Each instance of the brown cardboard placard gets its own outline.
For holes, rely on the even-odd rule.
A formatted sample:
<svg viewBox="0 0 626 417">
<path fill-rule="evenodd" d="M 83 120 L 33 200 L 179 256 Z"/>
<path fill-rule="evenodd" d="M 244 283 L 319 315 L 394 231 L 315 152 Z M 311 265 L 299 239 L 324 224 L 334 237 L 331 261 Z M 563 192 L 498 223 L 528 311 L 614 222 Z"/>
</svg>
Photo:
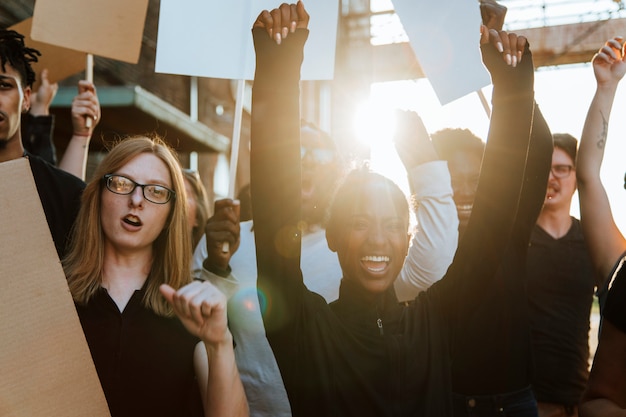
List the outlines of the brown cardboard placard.
<svg viewBox="0 0 626 417">
<path fill-rule="evenodd" d="M 0 415 L 4 417 L 58 416 L 71 417 L 97 416 L 110 417 L 108 407 L 52 240 L 27 159 L 21 159 L 0 163 L 0 264 L 0 409 Z"/>
<path fill-rule="evenodd" d="M 31 36 L 35 40 L 104 57 L 131 63 L 138 63 L 148 4 L 148 0 L 37 0 L 35 3 Z"/>
<path fill-rule="evenodd" d="M 36 41 L 31 38 L 32 18 L 29 18 L 9 28 L 25 36 L 25 46 L 39 50 L 41 53 L 38 62 L 31 64 L 37 76 L 36 82 L 33 86 L 33 91 L 37 91 L 41 82 L 40 74 L 44 68 L 48 68 L 48 77 L 51 83 L 54 83 L 85 70 L 86 57 L 86 53 L 49 44 Z"/>
</svg>

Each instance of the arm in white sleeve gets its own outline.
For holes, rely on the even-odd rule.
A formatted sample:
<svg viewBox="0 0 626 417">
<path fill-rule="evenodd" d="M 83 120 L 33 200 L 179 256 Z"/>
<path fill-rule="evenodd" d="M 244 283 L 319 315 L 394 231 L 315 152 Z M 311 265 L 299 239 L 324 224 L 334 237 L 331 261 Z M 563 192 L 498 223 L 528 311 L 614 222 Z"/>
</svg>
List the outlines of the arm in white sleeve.
<svg viewBox="0 0 626 417">
<path fill-rule="evenodd" d="M 453 198 L 450 175 L 445 161 L 432 161 L 420 165 L 412 169 L 409 173 L 409 177 L 415 197 L 417 207 L 416 212 L 417 227 L 413 237 L 405 263 L 395 283 L 395 288 L 399 301 L 405 301 L 415 298 L 419 292 L 426 290 L 434 283 L 442 278 L 450 265 L 455 254 L 458 242 L 458 217 Z"/>
</svg>

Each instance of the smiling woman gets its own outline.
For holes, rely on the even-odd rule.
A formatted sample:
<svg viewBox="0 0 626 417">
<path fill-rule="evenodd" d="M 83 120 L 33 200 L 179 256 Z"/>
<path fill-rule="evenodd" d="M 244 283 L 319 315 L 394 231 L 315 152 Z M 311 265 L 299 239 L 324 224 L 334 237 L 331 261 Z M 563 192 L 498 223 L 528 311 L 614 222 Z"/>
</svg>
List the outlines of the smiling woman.
<svg viewBox="0 0 626 417">
<path fill-rule="evenodd" d="M 518 214 L 526 220 L 543 200 L 545 188 L 535 187 L 520 198 L 525 174 L 543 180 L 549 168 L 548 158 L 534 158 L 549 146 L 545 134 L 530 147 L 533 106 L 532 59 L 529 49 L 524 48 L 524 60 L 512 71 L 495 47 L 502 33 L 480 48 L 500 86 L 493 100 L 501 104 L 493 114 L 491 137 L 483 163 L 485 180 L 480 181 L 472 221 L 445 277 L 405 304 L 400 304 L 391 282 L 400 272 L 408 246 L 408 204 L 404 195 L 393 182 L 369 171 L 354 171 L 337 192 L 326 229 L 327 245 L 337 252 L 343 274 L 338 299 L 329 304 L 305 284 L 300 261 L 309 257 L 302 250 L 299 120 L 299 77 L 309 20 L 301 2 L 296 5 L 281 4 L 280 10 L 265 11 L 257 18 L 253 30 L 256 58 L 251 125 L 251 188 L 258 273 L 257 288 L 268 299 L 263 318 L 265 333 L 278 364 L 294 416 L 332 415 L 353 416 L 439 416 L 451 414 L 452 390 L 450 377 L 452 344 L 461 328 L 471 328 L 477 304 L 489 308 L 484 325 L 498 327 L 495 317 L 503 317 L 490 301 L 498 296 L 498 285 L 492 285 L 496 271 L 508 259 Z M 272 36 L 286 16 L 298 26 L 277 44 Z M 490 347 L 497 351 L 505 349 L 509 339 L 503 338 Z M 402 162 L 416 169 L 407 162 L 414 159 L 403 153 Z M 500 300 L 509 304 L 513 291 Z M 454 213 L 441 222 L 455 222 Z M 492 204 L 494 194 L 502 200 L 500 204 Z M 417 139 L 406 153 L 417 148 Z M 470 339 L 476 346 L 482 340 Z M 525 389 L 524 398 L 533 394 Z"/>
<path fill-rule="evenodd" d="M 381 175 L 373 173 L 364 167 L 350 172 L 338 191 L 330 209 L 331 214 L 327 225 L 326 232 L 329 248 L 337 253 L 344 276 L 358 283 L 375 297 L 385 292 L 393 283 L 402 267 L 408 250 L 410 237 L 408 232 L 409 222 L 409 210 L 406 196 L 392 181 Z"/>
</svg>

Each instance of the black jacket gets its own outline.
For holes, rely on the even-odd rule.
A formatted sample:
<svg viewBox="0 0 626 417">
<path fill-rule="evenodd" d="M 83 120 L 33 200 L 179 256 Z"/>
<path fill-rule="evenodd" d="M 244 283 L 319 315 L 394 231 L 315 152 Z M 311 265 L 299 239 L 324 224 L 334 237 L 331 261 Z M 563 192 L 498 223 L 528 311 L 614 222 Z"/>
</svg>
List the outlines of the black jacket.
<svg viewBox="0 0 626 417">
<path fill-rule="evenodd" d="M 503 87 L 494 89 L 494 99 L 503 99 L 498 108 L 494 107 L 491 128 L 473 214 L 454 260 L 445 277 L 406 306 L 399 306 L 392 287 L 373 303 L 362 292 L 363 288 L 346 280 L 342 282 L 339 300 L 329 306 L 320 295 L 309 292 L 303 283 L 300 267 L 300 234 L 297 227 L 300 215 L 299 73 L 307 30 L 298 30 L 276 45 L 262 29 L 254 29 L 254 36 L 257 59 L 252 105 L 251 158 L 251 190 L 256 242 L 259 292 L 267 336 L 282 374 L 294 417 L 307 416 L 446 416 L 451 414 L 451 360 L 454 332 L 474 306 L 485 300 L 512 234 L 524 182 L 534 104 L 532 59 L 528 51 L 516 73 L 505 67 L 497 53 L 488 61 L 492 71 L 507 71 L 498 81 Z M 543 169 L 547 179 L 548 163 Z"/>
</svg>

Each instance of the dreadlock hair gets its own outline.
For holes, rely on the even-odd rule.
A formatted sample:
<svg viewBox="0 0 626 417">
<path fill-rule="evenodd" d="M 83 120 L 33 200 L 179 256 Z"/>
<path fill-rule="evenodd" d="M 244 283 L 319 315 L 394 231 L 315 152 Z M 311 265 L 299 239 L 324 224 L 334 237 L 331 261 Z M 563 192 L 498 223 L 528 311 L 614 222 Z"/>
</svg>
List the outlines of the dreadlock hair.
<svg viewBox="0 0 626 417">
<path fill-rule="evenodd" d="M 24 36 L 13 30 L 0 29 L 0 63 L 2 70 L 6 72 L 6 65 L 8 64 L 16 70 L 20 74 L 23 87 L 32 87 L 36 78 L 36 74 L 32 68 L 31 64 L 38 61 L 38 56 L 42 56 L 38 50 L 24 46 Z"/>
</svg>

